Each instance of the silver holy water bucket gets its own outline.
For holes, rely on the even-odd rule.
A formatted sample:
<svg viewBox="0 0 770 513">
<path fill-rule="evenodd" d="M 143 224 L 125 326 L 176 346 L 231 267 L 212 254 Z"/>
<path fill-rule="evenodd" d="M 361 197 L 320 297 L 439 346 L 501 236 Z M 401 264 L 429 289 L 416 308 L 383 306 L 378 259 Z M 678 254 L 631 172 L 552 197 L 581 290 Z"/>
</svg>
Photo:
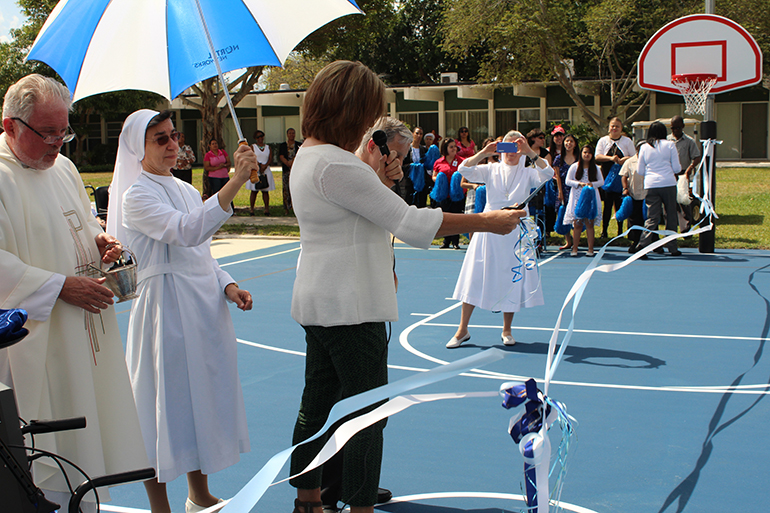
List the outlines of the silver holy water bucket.
<svg viewBox="0 0 770 513">
<path fill-rule="evenodd" d="M 106 271 L 92 265 L 89 266 L 92 270 L 97 271 L 99 275 L 106 278 L 104 285 L 110 289 L 118 299 L 118 303 L 130 300 L 139 296 L 136 294 L 137 280 L 137 261 L 133 252 L 128 247 L 123 247 L 123 253 L 128 253 L 131 259 L 127 260 L 122 254 L 121 257 L 112 268 Z"/>
</svg>

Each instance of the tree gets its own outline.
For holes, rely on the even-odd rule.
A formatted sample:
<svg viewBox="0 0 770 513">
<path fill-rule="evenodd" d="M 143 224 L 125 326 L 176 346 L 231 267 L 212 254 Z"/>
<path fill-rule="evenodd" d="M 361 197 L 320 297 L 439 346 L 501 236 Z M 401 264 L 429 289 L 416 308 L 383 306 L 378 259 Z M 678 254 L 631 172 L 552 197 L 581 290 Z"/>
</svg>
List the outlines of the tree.
<svg viewBox="0 0 770 513">
<path fill-rule="evenodd" d="M 694 11 L 702 0 L 588 0 L 577 2 L 502 0 L 491 2 L 484 0 L 447 0 L 448 6 L 443 19 L 444 49 L 454 55 L 463 55 L 475 45 L 482 44 L 491 49 L 481 62 L 477 79 L 501 85 L 514 84 L 529 80 L 547 81 L 556 80 L 578 107 L 593 131 L 598 135 L 606 132 L 607 122 L 582 100 L 577 82 L 584 78 L 599 79 L 602 88 L 610 93 L 610 115 L 625 115 L 626 121 L 632 121 L 647 104 L 649 92 L 636 93 L 633 88 L 636 78 L 636 60 L 644 44 L 655 31 L 669 21 Z"/>
<path fill-rule="evenodd" d="M 267 70 L 260 79 L 260 85 L 263 85 L 266 90 L 279 90 L 282 83 L 287 83 L 291 89 L 306 89 L 320 70 L 331 61 L 327 59 L 317 58 L 312 57 L 309 53 L 293 53 L 287 60 L 282 67 L 268 67 Z"/>
<path fill-rule="evenodd" d="M 214 77 L 192 86 L 192 90 L 198 95 L 197 99 L 179 96 L 183 103 L 198 109 L 201 114 L 203 127 L 203 137 L 199 151 L 208 152 L 208 141 L 215 138 L 222 147 L 223 137 L 223 128 L 225 119 L 229 113 L 229 107 L 219 108 L 219 104 L 225 95 L 221 82 L 218 77 Z M 231 94 L 233 105 L 237 105 L 252 89 L 257 82 L 265 66 L 248 67 L 234 80 L 226 83 Z"/>
<path fill-rule="evenodd" d="M 474 47 L 473 52 L 457 57 L 451 56 L 442 49 L 440 25 L 446 0 L 403 0 L 396 2 L 388 0 L 363 0 L 358 3 L 367 15 L 345 16 L 314 32 L 298 46 L 297 51 L 313 59 L 328 62 L 339 59 L 359 61 L 368 66 L 388 84 L 430 83 L 438 81 L 443 71 L 457 71 L 461 80 L 472 80 L 478 73 L 477 57 L 483 53 L 481 47 Z"/>
</svg>

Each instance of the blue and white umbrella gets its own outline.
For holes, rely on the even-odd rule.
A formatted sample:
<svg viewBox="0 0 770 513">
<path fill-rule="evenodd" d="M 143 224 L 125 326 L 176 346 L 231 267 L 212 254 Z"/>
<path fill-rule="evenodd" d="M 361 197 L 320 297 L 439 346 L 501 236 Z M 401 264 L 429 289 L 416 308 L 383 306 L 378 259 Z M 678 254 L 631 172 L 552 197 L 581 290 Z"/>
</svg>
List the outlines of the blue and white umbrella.
<svg viewBox="0 0 770 513">
<path fill-rule="evenodd" d="M 171 100 L 193 84 L 229 71 L 259 65 L 281 66 L 297 44 L 313 31 L 342 16 L 363 13 L 354 0 L 61 0 L 54 9 L 38 35 L 27 58 L 46 63 L 58 73 L 72 93 L 74 101 L 99 93 L 129 89 L 155 92 Z"/>
</svg>

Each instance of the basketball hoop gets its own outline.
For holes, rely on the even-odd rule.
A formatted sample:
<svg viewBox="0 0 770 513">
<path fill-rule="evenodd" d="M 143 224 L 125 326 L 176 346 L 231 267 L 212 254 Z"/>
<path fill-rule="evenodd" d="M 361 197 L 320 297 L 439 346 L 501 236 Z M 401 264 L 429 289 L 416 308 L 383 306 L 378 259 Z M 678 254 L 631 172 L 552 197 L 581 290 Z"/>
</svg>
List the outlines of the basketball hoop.
<svg viewBox="0 0 770 513">
<path fill-rule="evenodd" d="M 680 92 L 684 98 L 686 107 L 685 113 L 693 115 L 705 115 L 705 108 L 706 98 L 717 80 L 717 74 L 691 74 L 678 74 L 671 77 L 672 82 Z"/>
</svg>

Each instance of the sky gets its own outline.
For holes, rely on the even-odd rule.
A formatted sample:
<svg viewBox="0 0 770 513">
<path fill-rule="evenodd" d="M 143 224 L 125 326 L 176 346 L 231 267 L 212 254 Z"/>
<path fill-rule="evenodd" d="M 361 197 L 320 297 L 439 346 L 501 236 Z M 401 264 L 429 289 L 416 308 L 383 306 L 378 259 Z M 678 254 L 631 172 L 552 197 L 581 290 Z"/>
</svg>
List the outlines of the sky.
<svg viewBox="0 0 770 513">
<path fill-rule="evenodd" d="M 10 29 L 20 27 L 23 23 L 24 20 L 20 12 L 19 6 L 17 5 L 15 0 L 0 0 L 0 42 L 10 42 Z"/>
</svg>

